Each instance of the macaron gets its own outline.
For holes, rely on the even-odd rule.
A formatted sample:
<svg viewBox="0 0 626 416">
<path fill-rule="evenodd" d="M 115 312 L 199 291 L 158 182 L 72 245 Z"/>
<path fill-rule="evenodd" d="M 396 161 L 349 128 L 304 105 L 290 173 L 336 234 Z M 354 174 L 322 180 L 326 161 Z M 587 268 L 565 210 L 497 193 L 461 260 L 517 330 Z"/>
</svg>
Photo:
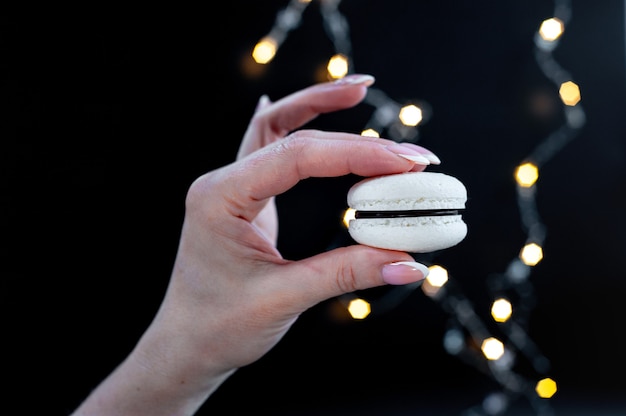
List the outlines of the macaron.
<svg viewBox="0 0 626 416">
<path fill-rule="evenodd" d="M 366 178 L 355 184 L 349 189 L 347 196 L 348 206 L 354 210 L 354 219 L 349 220 L 348 231 L 353 240 L 361 244 L 379 248 L 417 253 L 431 252 L 451 247 L 461 242 L 467 234 L 467 226 L 462 217 L 462 212 L 465 208 L 467 197 L 467 190 L 463 183 L 455 177 L 443 173 L 422 171 L 396 174 Z"/>
</svg>

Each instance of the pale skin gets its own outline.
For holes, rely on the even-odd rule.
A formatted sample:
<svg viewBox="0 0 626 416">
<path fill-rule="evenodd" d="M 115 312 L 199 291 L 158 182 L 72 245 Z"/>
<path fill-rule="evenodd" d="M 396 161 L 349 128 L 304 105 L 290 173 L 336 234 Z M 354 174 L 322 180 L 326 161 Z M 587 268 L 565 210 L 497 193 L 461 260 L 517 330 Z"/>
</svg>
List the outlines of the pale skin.
<svg viewBox="0 0 626 416">
<path fill-rule="evenodd" d="M 342 176 L 351 173 L 365 177 L 424 170 L 429 163 L 440 163 L 432 152 L 420 146 L 344 133 L 297 129 L 320 114 L 351 107 L 361 102 L 373 80 L 371 76 L 355 74 L 338 81 L 314 85 L 271 103 L 265 96 L 261 99 L 244 136 L 236 161 L 197 178 L 189 188 L 185 203 L 186 210 L 179 245 L 168 288 L 156 316 L 131 353 L 76 409 L 72 416 L 117 415 L 193 415 L 219 386 L 238 369 L 257 360 L 275 346 L 303 312 L 322 301 L 350 292 L 388 284 L 406 284 L 422 280 L 428 270 L 407 253 L 354 245 L 338 248 L 296 262 L 283 258 L 276 248 L 278 225 L 274 197 L 285 192 L 305 178 Z"/>
</svg>

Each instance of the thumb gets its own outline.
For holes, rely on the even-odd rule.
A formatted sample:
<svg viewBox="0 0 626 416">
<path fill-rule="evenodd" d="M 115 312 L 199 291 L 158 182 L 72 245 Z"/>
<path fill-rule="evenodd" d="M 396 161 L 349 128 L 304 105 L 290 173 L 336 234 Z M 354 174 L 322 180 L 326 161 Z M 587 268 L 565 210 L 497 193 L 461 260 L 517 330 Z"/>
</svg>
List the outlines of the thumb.
<svg viewBox="0 0 626 416">
<path fill-rule="evenodd" d="M 404 285 L 422 280 L 428 275 L 429 269 L 424 265 L 415 261 L 409 254 L 403 252 L 379 249 L 361 245 L 355 245 L 339 248 L 302 260 L 285 264 L 283 271 L 290 276 L 284 281 L 289 281 L 293 286 L 291 291 L 297 306 L 306 305 L 310 307 L 329 298 L 356 291 L 387 284 L 396 285 Z"/>
</svg>

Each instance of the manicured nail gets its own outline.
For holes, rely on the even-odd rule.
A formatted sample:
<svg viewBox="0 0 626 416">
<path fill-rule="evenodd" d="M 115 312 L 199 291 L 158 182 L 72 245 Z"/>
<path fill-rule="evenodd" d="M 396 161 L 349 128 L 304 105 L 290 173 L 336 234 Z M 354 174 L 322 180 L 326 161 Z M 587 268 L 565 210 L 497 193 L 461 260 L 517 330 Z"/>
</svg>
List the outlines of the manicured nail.
<svg viewBox="0 0 626 416">
<path fill-rule="evenodd" d="M 421 155 L 416 155 L 398 154 L 398 156 L 402 157 L 408 160 L 415 162 L 416 164 L 425 165 L 429 165 L 430 163 L 429 159 Z"/>
<path fill-rule="evenodd" d="M 418 262 L 402 261 L 383 265 L 382 272 L 383 279 L 387 284 L 396 285 L 403 285 L 420 281 L 427 277 L 429 273 L 428 267 Z"/>
<path fill-rule="evenodd" d="M 441 160 L 431 151 L 421 146 L 411 143 L 403 142 L 399 144 L 404 147 L 409 148 L 416 152 L 427 159 L 431 164 L 437 165 L 441 164 Z"/>
<path fill-rule="evenodd" d="M 256 107 L 255 111 L 258 111 L 266 107 L 271 103 L 269 97 L 265 94 L 260 97 Z"/>
<path fill-rule="evenodd" d="M 415 149 L 398 144 L 394 144 L 386 146 L 387 150 L 391 151 L 399 156 L 404 158 L 417 164 L 424 165 L 428 165 L 432 162 L 424 155 Z"/>
<path fill-rule="evenodd" d="M 430 162 L 432 164 L 437 165 L 441 164 L 441 160 L 434 154 L 430 153 L 432 154 L 424 154 L 423 156 L 427 158 Z"/>
<path fill-rule="evenodd" d="M 336 80 L 334 83 L 336 85 L 358 85 L 371 86 L 375 82 L 375 78 L 373 76 L 365 74 L 351 74 Z"/>
</svg>

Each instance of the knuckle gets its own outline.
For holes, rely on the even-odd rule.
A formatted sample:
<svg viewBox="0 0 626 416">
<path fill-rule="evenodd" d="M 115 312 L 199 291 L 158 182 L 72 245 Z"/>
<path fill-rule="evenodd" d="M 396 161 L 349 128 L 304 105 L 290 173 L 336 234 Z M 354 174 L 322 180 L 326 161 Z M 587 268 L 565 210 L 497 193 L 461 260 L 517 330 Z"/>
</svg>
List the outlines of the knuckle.
<svg viewBox="0 0 626 416">
<path fill-rule="evenodd" d="M 339 289 L 344 293 L 349 293 L 354 291 L 358 289 L 358 280 L 354 269 L 349 263 L 343 265 L 339 269 L 338 273 L 336 277 L 336 283 Z"/>
<path fill-rule="evenodd" d="M 299 152 L 309 143 L 314 139 L 315 132 L 311 130 L 300 130 L 292 132 L 283 139 L 283 144 L 287 146 L 293 151 Z"/>
<path fill-rule="evenodd" d="M 271 154 L 283 158 L 287 158 L 298 161 L 311 139 L 310 135 L 303 131 L 296 131 L 275 142 L 274 146 L 270 150 Z"/>
</svg>

